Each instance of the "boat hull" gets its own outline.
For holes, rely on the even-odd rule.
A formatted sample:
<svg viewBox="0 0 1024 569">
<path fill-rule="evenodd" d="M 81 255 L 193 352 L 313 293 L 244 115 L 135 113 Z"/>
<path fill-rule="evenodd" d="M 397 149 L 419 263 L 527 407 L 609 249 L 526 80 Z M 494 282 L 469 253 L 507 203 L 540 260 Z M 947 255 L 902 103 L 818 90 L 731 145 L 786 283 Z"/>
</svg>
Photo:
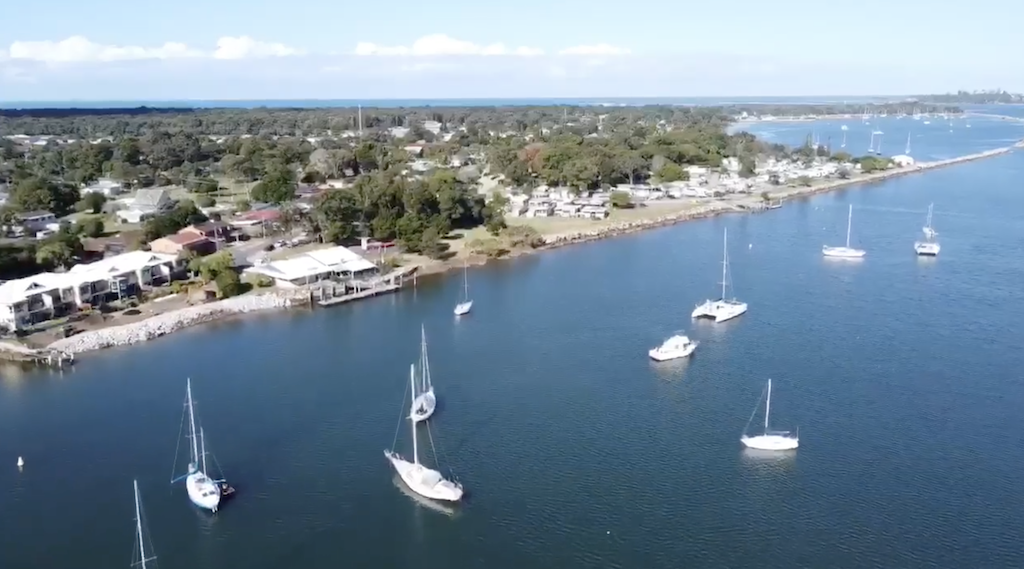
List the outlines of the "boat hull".
<svg viewBox="0 0 1024 569">
<path fill-rule="evenodd" d="M 190 499 L 197 507 L 215 512 L 218 510 L 221 499 L 221 490 L 220 485 L 210 479 L 202 472 L 194 472 L 186 477 L 185 485 Z"/>
<path fill-rule="evenodd" d="M 460 316 L 464 315 L 469 314 L 471 310 L 473 305 L 473 301 L 468 301 L 466 302 L 460 303 L 455 307 L 454 312 L 455 316 Z"/>
<path fill-rule="evenodd" d="M 421 394 L 414 399 L 410 413 L 410 418 L 416 423 L 426 420 L 432 416 L 436 409 L 436 397 L 432 388 Z"/>
<path fill-rule="evenodd" d="M 399 476 L 409 489 L 423 497 L 444 502 L 459 502 L 463 495 L 463 490 L 460 484 L 445 479 L 439 472 L 421 465 L 408 462 L 396 453 L 389 451 L 383 452 Z"/>
<path fill-rule="evenodd" d="M 836 258 L 857 259 L 862 258 L 866 255 L 866 251 L 854 248 L 840 247 L 834 247 L 824 246 L 822 249 L 822 254 L 827 257 Z"/>
<path fill-rule="evenodd" d="M 937 256 L 942 248 L 936 243 L 923 243 L 919 242 L 914 245 L 915 253 L 920 256 Z"/>
<path fill-rule="evenodd" d="M 724 322 L 737 317 L 743 314 L 747 311 L 748 307 L 747 303 L 735 302 L 727 302 L 722 300 L 712 301 L 708 300 L 695 308 L 691 315 L 692 318 L 696 319 L 700 318 L 711 319 L 718 323 Z"/>
<path fill-rule="evenodd" d="M 741 442 L 748 448 L 759 450 L 774 451 L 778 451 L 793 450 L 798 448 L 799 442 L 798 438 L 779 435 L 762 435 L 751 437 L 741 437 Z"/>
</svg>

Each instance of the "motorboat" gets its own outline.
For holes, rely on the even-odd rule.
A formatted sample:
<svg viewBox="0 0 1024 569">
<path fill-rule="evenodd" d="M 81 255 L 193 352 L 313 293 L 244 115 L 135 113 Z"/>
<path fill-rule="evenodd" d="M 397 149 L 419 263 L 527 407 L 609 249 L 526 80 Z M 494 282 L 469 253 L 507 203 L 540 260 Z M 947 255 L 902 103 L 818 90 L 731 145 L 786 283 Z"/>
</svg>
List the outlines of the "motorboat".
<svg viewBox="0 0 1024 569">
<path fill-rule="evenodd" d="M 649 357 L 654 360 L 659 362 L 688 357 L 693 353 L 699 344 L 699 342 L 690 340 L 687 335 L 677 334 L 667 339 L 659 346 L 649 350 Z"/>
</svg>

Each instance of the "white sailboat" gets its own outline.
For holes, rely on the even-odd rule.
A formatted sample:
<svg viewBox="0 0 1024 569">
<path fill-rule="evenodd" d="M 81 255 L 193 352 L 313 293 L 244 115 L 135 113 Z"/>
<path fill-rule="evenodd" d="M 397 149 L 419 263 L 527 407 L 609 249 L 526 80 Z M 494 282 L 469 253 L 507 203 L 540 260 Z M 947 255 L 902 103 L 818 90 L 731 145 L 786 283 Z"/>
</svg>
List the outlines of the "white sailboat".
<svg viewBox="0 0 1024 569">
<path fill-rule="evenodd" d="M 133 480 L 135 504 L 136 536 L 137 541 L 133 555 L 132 567 L 139 567 L 146 569 L 148 563 L 156 560 L 156 556 L 151 557 L 147 557 L 145 533 L 144 535 L 142 512 L 140 495 L 138 487 L 137 480 Z M 137 553 L 138 561 L 134 561 Z"/>
<path fill-rule="evenodd" d="M 929 256 L 933 257 L 938 255 L 941 249 L 940 245 L 936 239 L 937 233 L 932 226 L 933 204 L 929 204 L 926 223 L 923 229 L 925 240 L 921 241 L 915 241 L 914 246 L 915 252 L 920 256 Z"/>
<path fill-rule="evenodd" d="M 419 462 L 417 434 L 417 421 L 410 417 L 413 445 L 413 458 L 412 462 L 407 461 L 394 451 L 394 442 L 391 450 L 385 450 L 384 454 L 401 478 L 410 489 L 420 495 L 431 499 L 450 502 L 457 502 L 462 498 L 463 488 L 460 483 L 446 479 L 440 472 L 429 468 Z M 410 385 L 414 395 L 416 384 L 415 364 L 410 366 Z"/>
<path fill-rule="evenodd" d="M 772 384 L 769 378 L 766 391 L 766 407 L 764 421 L 764 434 L 752 436 L 746 436 L 746 427 L 740 440 L 746 447 L 759 450 L 780 451 L 797 449 L 799 445 L 799 432 L 791 433 L 787 431 L 770 431 L 769 426 L 771 392 Z M 754 411 L 756 415 L 757 406 Z"/>
<path fill-rule="evenodd" d="M 841 130 L 843 134 L 843 136 L 841 144 L 841 148 L 845 148 L 847 135 L 848 127 L 847 125 L 841 125 Z"/>
<path fill-rule="evenodd" d="M 681 358 L 690 356 L 695 350 L 700 342 L 690 340 L 685 334 L 676 334 L 667 339 L 660 345 L 648 351 L 650 359 L 660 362 Z"/>
<path fill-rule="evenodd" d="M 191 388 L 190 378 L 187 382 L 186 399 L 186 406 L 188 415 L 190 447 L 190 460 L 187 473 L 172 482 L 176 482 L 184 478 L 188 496 L 193 503 L 201 508 L 216 512 L 221 502 L 222 490 L 230 489 L 223 480 L 213 480 L 207 474 L 207 468 L 205 442 L 205 437 L 201 428 L 197 430 Z"/>
<path fill-rule="evenodd" d="M 464 265 L 464 298 L 454 307 L 454 314 L 457 316 L 461 316 L 467 314 L 471 311 L 474 302 L 469 298 L 468 287 L 468 265 Z"/>
<path fill-rule="evenodd" d="M 904 153 L 909 156 L 911 153 L 911 141 L 910 143 L 911 135 L 909 131 L 908 133 L 907 140 Z"/>
<path fill-rule="evenodd" d="M 435 412 L 437 402 L 430 375 L 425 329 L 421 324 L 420 382 L 413 382 L 413 399 L 410 411 L 410 418 L 414 423 L 426 420 Z"/>
<path fill-rule="evenodd" d="M 726 298 L 728 283 L 728 261 L 727 228 L 723 237 L 723 251 L 722 289 L 721 297 L 716 300 L 709 299 L 696 306 L 691 315 L 692 318 L 711 318 L 717 323 L 721 323 L 741 315 L 747 311 L 748 307 L 747 303 L 741 302 L 734 298 L 730 299 Z"/>
<path fill-rule="evenodd" d="M 841 247 L 823 246 L 822 251 L 823 255 L 827 257 L 848 258 L 863 258 L 866 254 L 865 250 L 850 247 L 850 243 L 852 222 L 852 203 L 849 207 L 848 224 L 846 235 L 846 245 Z"/>
</svg>

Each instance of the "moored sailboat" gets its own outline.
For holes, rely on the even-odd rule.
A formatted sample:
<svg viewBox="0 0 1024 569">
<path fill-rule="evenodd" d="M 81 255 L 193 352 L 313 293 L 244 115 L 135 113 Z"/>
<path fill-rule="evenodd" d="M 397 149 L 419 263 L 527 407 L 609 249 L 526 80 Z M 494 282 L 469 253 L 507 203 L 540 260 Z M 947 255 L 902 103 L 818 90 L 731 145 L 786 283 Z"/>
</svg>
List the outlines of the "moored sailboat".
<svg viewBox="0 0 1024 569">
<path fill-rule="evenodd" d="M 446 479 L 439 471 L 430 468 L 420 463 L 418 444 L 417 421 L 410 417 L 413 448 L 412 462 L 406 460 L 394 450 L 397 434 L 391 450 L 385 450 L 384 454 L 403 481 L 411 490 L 420 495 L 431 499 L 449 502 L 456 502 L 462 499 L 463 493 L 463 487 L 459 482 Z M 410 367 L 410 387 L 414 392 L 416 388 L 416 379 L 415 366 L 413 363 Z"/>
<path fill-rule="evenodd" d="M 468 265 L 464 263 L 464 295 L 463 300 L 456 305 L 454 309 L 454 314 L 457 316 L 467 315 L 471 310 L 474 302 L 469 298 L 468 285 Z"/>
<path fill-rule="evenodd" d="M 936 239 L 937 233 L 932 226 L 933 204 L 930 204 L 928 210 L 926 221 L 923 231 L 925 238 L 923 241 L 915 241 L 914 246 L 915 251 L 919 256 L 934 257 L 939 254 L 941 247 Z"/>
<path fill-rule="evenodd" d="M 769 424 L 772 382 L 769 378 L 765 394 L 766 404 L 764 422 L 764 431 L 762 435 L 746 436 L 746 427 L 740 441 L 748 448 L 769 451 L 776 451 L 793 450 L 799 447 L 799 432 L 793 433 L 786 431 L 771 431 Z M 756 413 L 757 406 L 751 417 L 750 421 Z M 750 422 L 748 419 L 747 429 Z"/>
<path fill-rule="evenodd" d="M 172 484 L 184 479 L 187 492 L 190 499 L 196 506 L 214 512 L 218 510 L 223 496 L 232 494 L 234 490 L 222 479 L 213 479 L 208 476 L 207 453 L 205 442 L 205 436 L 201 427 L 197 431 L 190 378 L 187 382 L 186 397 L 186 411 L 188 416 L 190 460 L 188 466 L 187 473 L 173 480 Z"/>
<path fill-rule="evenodd" d="M 846 242 L 845 246 L 822 246 L 822 254 L 827 257 L 855 259 L 864 257 L 867 253 L 864 250 L 851 247 L 852 208 L 852 203 L 849 207 L 848 224 L 846 235 Z"/>
<path fill-rule="evenodd" d="M 723 235 L 723 257 L 722 282 L 722 293 L 720 298 L 716 300 L 709 299 L 696 306 L 691 315 L 692 318 L 707 318 L 712 319 L 717 323 L 721 323 L 744 314 L 748 308 L 748 304 L 733 298 L 726 298 L 729 280 L 728 264 L 728 253 L 727 228 Z"/>
<path fill-rule="evenodd" d="M 156 556 L 147 557 L 146 543 L 146 539 L 143 526 L 143 520 L 140 495 L 137 480 L 133 481 L 135 505 L 136 537 L 135 551 L 133 557 L 132 567 L 140 567 L 143 569 L 147 569 L 147 564 L 156 560 Z"/>
<path fill-rule="evenodd" d="M 431 378 L 427 350 L 427 344 L 425 334 L 425 329 L 421 324 L 420 382 L 413 381 L 413 399 L 410 411 L 410 418 L 415 422 L 425 421 L 435 412 L 437 400 Z"/>
</svg>

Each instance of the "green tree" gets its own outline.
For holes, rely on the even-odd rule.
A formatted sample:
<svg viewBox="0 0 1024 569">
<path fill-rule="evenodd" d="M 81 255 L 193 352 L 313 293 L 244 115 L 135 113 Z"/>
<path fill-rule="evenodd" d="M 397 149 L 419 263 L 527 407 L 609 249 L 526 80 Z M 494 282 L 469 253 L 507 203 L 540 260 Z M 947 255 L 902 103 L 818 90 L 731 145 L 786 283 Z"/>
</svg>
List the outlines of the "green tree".
<svg viewBox="0 0 1024 569">
<path fill-rule="evenodd" d="M 83 197 L 82 201 L 85 208 L 93 214 L 100 214 L 107 200 L 106 196 L 98 192 L 89 192 Z"/>
<path fill-rule="evenodd" d="M 610 195 L 610 202 L 613 207 L 623 209 L 634 207 L 631 197 L 627 192 L 621 191 L 612 191 Z"/>
<path fill-rule="evenodd" d="M 673 182 L 688 179 L 688 173 L 681 167 L 673 162 L 666 162 L 656 173 L 656 175 L 661 182 Z"/>
<path fill-rule="evenodd" d="M 63 268 L 70 266 L 74 257 L 74 251 L 65 242 L 58 240 L 54 240 L 40 246 L 36 252 L 36 262 L 41 265 L 50 267 Z"/>
<path fill-rule="evenodd" d="M 262 179 L 252 190 L 251 195 L 254 200 L 267 203 L 279 204 L 294 199 L 296 190 L 295 173 L 289 166 L 280 162 L 274 162 L 268 168 Z"/>
<path fill-rule="evenodd" d="M 82 223 L 82 231 L 84 235 L 93 238 L 101 237 L 104 233 L 105 229 L 105 225 L 101 217 L 91 217 L 86 219 Z"/>
</svg>

